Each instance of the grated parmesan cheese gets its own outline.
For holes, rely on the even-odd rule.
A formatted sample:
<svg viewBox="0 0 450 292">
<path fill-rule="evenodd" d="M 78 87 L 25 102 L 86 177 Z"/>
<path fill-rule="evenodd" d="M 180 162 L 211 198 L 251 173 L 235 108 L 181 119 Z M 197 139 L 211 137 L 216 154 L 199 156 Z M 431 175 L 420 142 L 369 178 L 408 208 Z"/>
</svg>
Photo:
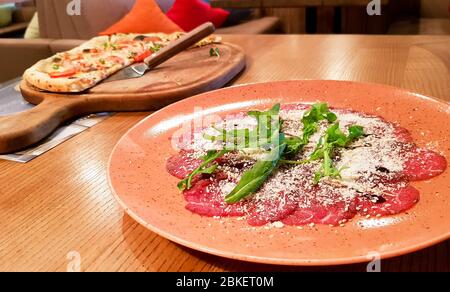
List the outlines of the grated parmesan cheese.
<svg viewBox="0 0 450 292">
<path fill-rule="evenodd" d="M 257 212 L 267 211 L 267 203 L 274 202 L 278 203 L 268 216 L 274 215 L 291 201 L 295 201 L 300 208 L 308 208 L 312 203 L 327 206 L 343 202 L 347 211 L 355 197 L 370 194 L 384 194 L 390 190 L 390 186 L 382 181 L 388 181 L 403 171 L 405 143 L 398 143 L 395 132 L 395 126 L 378 117 L 342 110 L 332 110 L 337 114 L 341 130 L 348 135 L 348 128 L 353 125 L 359 125 L 363 127 L 366 135 L 345 149 L 339 149 L 333 160 L 335 166 L 341 170 L 342 180 L 337 180 L 326 178 L 321 180 L 318 188 L 313 182 L 312 178 L 321 165 L 320 161 L 297 165 L 281 165 L 254 195 L 246 200 L 252 201 Z M 224 156 L 225 163 L 218 166 L 218 170 L 227 174 L 227 179 L 219 181 L 219 191 L 224 197 L 230 193 L 238 183 L 243 172 L 251 167 L 259 159 L 266 154 L 264 150 L 256 149 L 245 149 L 242 151 L 229 153 Z M 237 129 L 254 128 L 257 124 L 256 119 L 248 116 L 240 116 L 236 118 L 232 118 L 214 126 L 194 132 L 192 143 L 187 148 L 193 151 L 193 157 L 200 157 L 210 150 L 223 148 L 222 142 L 212 142 L 204 138 L 204 134 L 213 135 L 219 135 L 217 128 L 228 130 Z M 284 122 L 282 131 L 288 135 L 302 136 L 302 126 L 301 120 L 306 110 L 293 110 L 287 111 L 281 110 L 280 115 Z M 324 121 L 319 124 L 320 129 L 311 137 L 309 143 L 295 159 L 302 160 L 308 158 L 315 148 L 322 134 L 330 125 Z M 276 228 L 280 228 L 284 226 L 283 222 L 276 221 L 270 225 Z M 347 220 L 339 223 L 344 226 Z M 309 226 L 314 228 L 314 223 Z"/>
</svg>

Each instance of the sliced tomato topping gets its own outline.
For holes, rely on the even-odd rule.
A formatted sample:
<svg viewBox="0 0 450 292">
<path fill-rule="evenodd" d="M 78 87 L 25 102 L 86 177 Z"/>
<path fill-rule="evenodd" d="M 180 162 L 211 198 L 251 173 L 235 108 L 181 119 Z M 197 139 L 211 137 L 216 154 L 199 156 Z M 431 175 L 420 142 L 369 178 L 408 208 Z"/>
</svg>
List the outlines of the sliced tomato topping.
<svg viewBox="0 0 450 292">
<path fill-rule="evenodd" d="M 116 46 L 118 47 L 117 48 L 122 50 L 123 49 L 127 49 L 133 47 L 131 45 L 127 44 L 120 44 Z"/>
<path fill-rule="evenodd" d="M 69 69 L 69 70 L 58 72 L 53 72 L 49 73 L 49 76 L 52 78 L 60 78 L 69 77 L 74 75 L 78 72 L 74 69 Z"/>
<path fill-rule="evenodd" d="M 108 62 L 116 64 L 124 64 L 124 62 L 123 58 L 116 56 L 108 56 L 105 60 Z"/>
<path fill-rule="evenodd" d="M 130 45 L 134 43 L 136 41 L 130 40 L 121 40 L 121 41 L 117 43 L 119 44 L 129 44 Z"/>
<path fill-rule="evenodd" d="M 145 60 L 146 58 L 152 55 L 152 52 L 149 50 L 141 54 L 137 55 L 134 59 L 135 62 L 141 62 Z"/>
<path fill-rule="evenodd" d="M 155 42 L 162 41 L 162 39 L 158 37 L 147 37 L 142 40 L 145 42 Z"/>
<path fill-rule="evenodd" d="M 83 59 L 83 55 L 82 54 L 78 54 L 76 55 L 72 55 L 68 58 L 70 59 L 68 60 L 75 61 Z"/>
</svg>

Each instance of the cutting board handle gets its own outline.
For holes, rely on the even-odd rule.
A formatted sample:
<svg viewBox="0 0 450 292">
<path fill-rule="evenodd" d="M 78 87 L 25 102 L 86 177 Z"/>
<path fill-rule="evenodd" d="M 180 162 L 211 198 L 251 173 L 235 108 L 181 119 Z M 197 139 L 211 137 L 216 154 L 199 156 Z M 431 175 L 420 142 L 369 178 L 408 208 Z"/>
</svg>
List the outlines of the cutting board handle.
<svg viewBox="0 0 450 292">
<path fill-rule="evenodd" d="M 46 137 L 58 127 L 62 123 L 75 117 L 80 114 L 77 107 L 80 102 L 78 99 L 64 98 L 47 98 L 31 110 L 7 116 L 0 117 L 0 154 L 5 154 L 13 152 L 36 143 Z"/>
</svg>

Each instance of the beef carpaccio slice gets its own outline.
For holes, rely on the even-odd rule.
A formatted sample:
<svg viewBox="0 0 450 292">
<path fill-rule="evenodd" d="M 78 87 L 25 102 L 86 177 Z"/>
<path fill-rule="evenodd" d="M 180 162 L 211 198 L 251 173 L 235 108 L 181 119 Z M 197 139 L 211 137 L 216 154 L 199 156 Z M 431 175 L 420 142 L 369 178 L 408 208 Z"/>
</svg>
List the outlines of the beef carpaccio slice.
<svg viewBox="0 0 450 292">
<path fill-rule="evenodd" d="M 244 208 L 242 203 L 230 204 L 225 203 L 224 199 L 219 189 L 218 184 L 219 180 L 218 178 L 210 177 L 213 179 L 201 179 L 195 182 L 194 186 L 189 190 L 183 192 L 184 196 L 187 202 L 186 208 L 191 211 L 200 215 L 209 216 L 219 216 L 223 217 L 230 216 L 241 216 L 245 215 Z"/>
<path fill-rule="evenodd" d="M 180 179 L 184 179 L 186 177 L 194 170 L 200 166 L 203 161 L 201 159 L 197 158 L 193 155 L 193 151 L 180 150 L 180 153 L 169 158 L 166 163 L 166 168 L 169 174 Z"/>
<path fill-rule="evenodd" d="M 357 207 L 361 215 L 365 216 L 367 215 L 379 217 L 382 216 L 398 214 L 406 211 L 413 207 L 420 199 L 420 195 L 417 189 L 411 186 L 407 186 L 401 187 L 401 186 L 391 191 L 386 193 L 382 198 L 382 200 L 378 199 L 374 200 L 370 198 L 357 198 Z"/>
<path fill-rule="evenodd" d="M 295 211 L 281 221 L 287 225 L 298 225 L 315 224 L 338 225 L 344 223 L 352 218 L 357 214 L 356 207 L 356 200 L 352 199 L 349 201 L 340 201 L 336 198 L 336 202 L 329 204 L 325 206 L 317 200 L 313 200 L 308 206 L 298 206 Z M 336 193 L 330 193 L 330 197 L 338 197 L 337 191 Z"/>
<path fill-rule="evenodd" d="M 294 212 L 297 208 L 298 203 L 295 196 L 289 196 L 282 192 L 280 192 L 274 199 L 262 200 L 257 202 L 257 203 L 253 200 L 249 202 L 249 213 L 247 219 L 249 224 L 253 226 L 259 226 L 264 225 L 268 223 L 280 221 Z"/>
<path fill-rule="evenodd" d="M 374 185 L 374 189 L 379 182 L 386 186 L 384 190 L 375 194 L 370 190 L 353 189 L 350 185 L 329 190 L 326 203 L 317 194 L 321 188 L 320 184 L 312 189 L 303 189 L 304 181 L 299 181 L 297 191 L 277 191 L 274 195 L 266 199 L 254 196 L 235 204 L 227 204 L 224 200 L 225 194 L 221 186 L 227 183 L 238 183 L 236 177 L 223 171 L 209 175 L 197 175 L 193 180 L 193 187 L 182 194 L 187 202 L 186 208 L 191 212 L 204 216 L 217 216 L 221 217 L 234 216 L 245 217 L 249 225 L 260 226 L 275 222 L 281 222 L 285 225 L 327 224 L 335 226 L 346 222 L 357 215 L 379 217 L 397 214 L 409 210 L 420 200 L 420 194 L 415 188 L 409 185 L 409 181 L 417 181 L 429 179 L 443 173 L 447 166 L 447 161 L 443 156 L 430 150 L 420 148 L 415 145 L 412 137 L 408 130 L 393 124 L 389 124 L 392 128 L 392 135 L 401 149 L 402 168 L 400 172 L 391 173 L 383 167 L 378 168 L 382 172 L 374 173 L 369 179 Z M 167 160 L 166 168 L 169 173 L 181 180 L 187 176 L 202 163 L 202 158 L 191 149 L 183 149 L 177 154 Z M 281 105 L 284 112 L 308 110 L 309 105 L 300 104 Z M 240 165 L 240 161 L 229 158 L 237 155 L 230 155 L 216 160 L 221 165 Z M 383 130 L 375 127 L 373 135 L 383 136 Z M 241 120 L 244 115 L 240 113 L 233 116 Z M 354 113 L 354 112 L 341 109 L 341 113 Z M 347 194 L 354 194 L 353 198 Z M 346 193 L 346 197 L 341 194 Z"/>
<path fill-rule="evenodd" d="M 409 181 L 417 181 L 426 180 L 439 175 L 444 172 L 447 167 L 447 162 L 445 158 L 441 155 L 431 150 L 412 147 L 408 153 L 404 153 L 406 157 L 405 160 L 403 173 Z"/>
</svg>

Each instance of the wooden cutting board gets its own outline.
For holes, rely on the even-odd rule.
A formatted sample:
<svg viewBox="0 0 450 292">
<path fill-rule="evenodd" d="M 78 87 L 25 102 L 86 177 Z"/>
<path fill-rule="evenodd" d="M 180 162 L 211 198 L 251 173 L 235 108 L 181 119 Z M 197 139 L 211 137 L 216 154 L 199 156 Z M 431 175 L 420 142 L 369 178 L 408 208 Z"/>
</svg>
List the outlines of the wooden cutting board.
<svg viewBox="0 0 450 292">
<path fill-rule="evenodd" d="M 0 154 L 15 152 L 38 142 L 47 136 L 63 123 L 80 116 L 98 112 L 113 111 L 151 111 L 159 109 L 171 103 L 187 97 L 222 87 L 229 82 L 245 68 L 245 55 L 241 48 L 232 44 L 222 43 L 213 46 L 220 48 L 220 57 L 211 57 L 209 53 L 211 46 L 190 49 L 181 53 L 165 63 L 150 71 L 144 77 L 100 84 L 83 93 L 75 94 L 57 94 L 39 90 L 24 81 L 19 85 L 25 100 L 38 106 L 28 111 L 10 116 L 0 117 Z"/>
</svg>

